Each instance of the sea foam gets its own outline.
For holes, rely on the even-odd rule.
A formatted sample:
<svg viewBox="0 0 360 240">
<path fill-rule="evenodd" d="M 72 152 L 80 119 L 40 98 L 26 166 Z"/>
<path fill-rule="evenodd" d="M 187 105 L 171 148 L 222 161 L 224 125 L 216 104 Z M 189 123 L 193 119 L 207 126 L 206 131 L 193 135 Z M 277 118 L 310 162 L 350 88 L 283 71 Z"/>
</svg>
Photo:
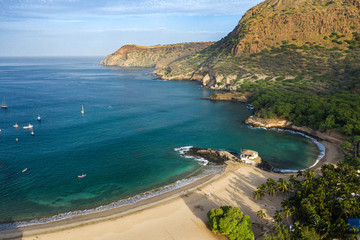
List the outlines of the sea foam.
<svg viewBox="0 0 360 240">
<path fill-rule="evenodd" d="M 186 158 L 193 159 L 199 163 L 199 164 L 204 166 L 208 165 L 209 161 L 201 157 L 198 157 L 186 155 L 184 154 L 189 151 L 193 146 L 183 146 L 185 147 L 175 148 L 173 149 L 178 152 L 179 152 L 182 157 Z"/>
<path fill-rule="evenodd" d="M 276 172 L 287 173 L 292 173 L 300 171 L 303 171 L 307 169 L 313 168 L 325 155 L 325 149 L 324 145 L 323 145 L 314 138 L 308 135 L 301 132 L 296 131 L 287 129 L 273 128 L 268 129 L 261 127 L 256 127 L 248 126 L 249 128 L 254 129 L 260 129 L 273 131 L 282 132 L 287 132 L 300 135 L 309 139 L 316 144 L 320 152 L 314 163 L 314 164 L 307 168 L 299 170 L 287 169 L 282 169 L 273 167 L 272 170 Z"/>
<path fill-rule="evenodd" d="M 166 193 L 170 192 L 192 183 L 201 178 L 214 174 L 221 172 L 224 168 L 220 166 L 214 166 L 212 167 L 207 167 L 202 169 L 200 174 L 195 175 L 184 179 L 179 180 L 172 184 L 156 189 L 152 190 L 124 199 L 119 200 L 106 205 L 102 205 L 98 207 L 90 209 L 73 211 L 68 212 L 59 214 L 49 217 L 40 218 L 27 221 L 22 221 L 0 224 L 0 230 L 14 228 L 36 225 L 48 223 L 62 220 L 66 219 L 70 219 L 76 216 L 82 215 L 104 211 L 136 203 L 142 200 L 157 196 Z M 191 147 L 187 148 L 190 149 Z"/>
</svg>

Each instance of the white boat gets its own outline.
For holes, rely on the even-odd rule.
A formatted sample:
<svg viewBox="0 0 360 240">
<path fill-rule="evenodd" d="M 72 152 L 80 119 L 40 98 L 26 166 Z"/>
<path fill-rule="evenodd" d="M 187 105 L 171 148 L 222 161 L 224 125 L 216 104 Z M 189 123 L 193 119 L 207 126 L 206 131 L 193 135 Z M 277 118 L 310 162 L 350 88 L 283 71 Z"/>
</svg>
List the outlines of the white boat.
<svg viewBox="0 0 360 240">
<path fill-rule="evenodd" d="M 13 126 L 14 128 L 18 128 L 19 126 L 16 122 Z"/>
<path fill-rule="evenodd" d="M 3 98 L 2 102 L 2 106 L 0 106 L 4 109 L 7 109 L 9 107 L 6 105 L 5 98 Z"/>
<path fill-rule="evenodd" d="M 82 178 L 86 177 L 86 174 L 82 174 L 77 176 L 79 177 L 77 178 Z"/>
<path fill-rule="evenodd" d="M 82 104 L 82 107 L 81 114 L 84 114 L 84 108 Z"/>
<path fill-rule="evenodd" d="M 33 127 L 34 126 L 29 123 L 29 125 L 28 126 L 24 126 L 23 129 L 32 129 Z"/>
<path fill-rule="evenodd" d="M 41 118 L 39 114 L 38 115 L 37 120 L 40 121 L 41 121 Z"/>
</svg>

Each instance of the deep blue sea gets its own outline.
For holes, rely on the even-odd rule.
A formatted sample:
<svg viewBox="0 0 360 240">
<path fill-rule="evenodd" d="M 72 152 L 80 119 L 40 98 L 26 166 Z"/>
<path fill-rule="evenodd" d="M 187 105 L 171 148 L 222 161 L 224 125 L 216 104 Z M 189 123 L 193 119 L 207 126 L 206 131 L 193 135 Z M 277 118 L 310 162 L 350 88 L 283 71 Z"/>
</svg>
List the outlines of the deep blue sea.
<svg viewBox="0 0 360 240">
<path fill-rule="evenodd" d="M 200 99 L 208 96 L 212 93 L 194 82 L 186 81 L 167 81 L 155 80 L 151 69 L 119 69 L 100 66 L 101 57 L 71 58 L 62 58 L 0 58 L 0 101 L 4 98 L 8 106 L 7 110 L 0 109 L 0 216 L 0 222 L 17 221 L 51 216 L 71 211 L 89 209 L 104 205 L 175 182 L 186 177 L 204 167 L 195 160 L 181 157 L 174 149 L 185 146 L 192 146 L 225 149 L 238 152 L 242 149 L 250 149 L 258 151 L 261 157 L 276 167 L 286 169 L 301 169 L 311 166 L 315 161 L 319 153 L 317 146 L 308 138 L 287 132 L 269 131 L 251 128 L 241 123 L 251 114 L 242 103 L 206 101 Z M 34 136 L 22 127 L 29 124 L 33 125 Z M 80 112 L 83 104 L 85 112 L 84 117 Z M 86 174 L 86 177 L 79 179 L 78 174 Z M 38 113 L 41 117 L 41 123 L 36 120 Z M 16 123 L 20 126 L 17 130 L 12 125 Z M 26 173 L 21 171 L 27 167 Z"/>
</svg>

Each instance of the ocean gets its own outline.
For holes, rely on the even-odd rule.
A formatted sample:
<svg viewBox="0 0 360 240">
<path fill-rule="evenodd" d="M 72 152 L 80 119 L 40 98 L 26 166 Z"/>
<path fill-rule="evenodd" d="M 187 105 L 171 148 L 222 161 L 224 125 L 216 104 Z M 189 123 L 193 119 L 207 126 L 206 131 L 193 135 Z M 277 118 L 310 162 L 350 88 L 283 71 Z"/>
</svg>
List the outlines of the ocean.
<svg viewBox="0 0 360 240">
<path fill-rule="evenodd" d="M 6 101 L 8 109 L 0 109 L 0 222 L 28 221 L 81 210 L 92 209 L 129 198 L 153 189 L 157 189 L 194 175 L 194 173 L 212 171 L 213 167 L 205 166 L 193 159 L 183 157 L 174 149 L 187 146 L 222 149 L 238 152 L 242 149 L 251 149 L 259 152 L 260 156 L 276 168 L 297 170 L 306 168 L 314 164 L 319 154 L 319 149 L 312 140 L 301 135 L 288 132 L 249 128 L 242 123 L 252 112 L 248 111 L 243 103 L 209 101 L 200 99 L 210 96 L 212 92 L 191 81 L 167 81 L 157 80 L 150 69 L 123 69 L 98 65 L 103 57 L 82 57 L 32 58 L 0 58 L 0 98 Z M 34 137 L 22 126 L 33 124 Z M 83 104 L 85 115 L 80 112 Z M 85 178 L 77 178 L 82 174 L 86 174 Z M 20 128 L 12 127 L 16 122 Z M 36 121 L 39 114 L 42 121 Z"/>
</svg>

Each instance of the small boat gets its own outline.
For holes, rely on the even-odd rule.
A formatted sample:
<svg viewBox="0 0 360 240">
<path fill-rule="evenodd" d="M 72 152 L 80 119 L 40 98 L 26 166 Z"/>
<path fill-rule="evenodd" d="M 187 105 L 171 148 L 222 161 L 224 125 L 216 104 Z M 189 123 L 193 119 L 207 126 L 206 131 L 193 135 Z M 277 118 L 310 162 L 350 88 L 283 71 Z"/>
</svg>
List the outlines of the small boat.
<svg viewBox="0 0 360 240">
<path fill-rule="evenodd" d="M 40 121 L 41 121 L 41 118 L 39 114 L 38 115 L 37 120 Z"/>
<path fill-rule="evenodd" d="M 22 170 L 22 172 L 26 172 L 27 170 L 27 168 L 26 168 Z"/>
<path fill-rule="evenodd" d="M 19 126 L 16 122 L 13 126 L 14 128 L 18 128 Z"/>
<path fill-rule="evenodd" d="M 82 104 L 82 107 L 81 114 L 84 114 L 84 108 Z"/>
<path fill-rule="evenodd" d="M 0 106 L 4 109 L 7 109 L 9 107 L 6 105 L 5 98 L 3 98 L 2 102 L 2 106 Z"/>
<path fill-rule="evenodd" d="M 77 178 L 82 178 L 86 177 L 86 174 L 82 174 L 77 176 L 79 177 Z"/>
<path fill-rule="evenodd" d="M 34 131 L 31 131 L 30 135 L 31 134 L 33 137 L 34 135 Z"/>
<path fill-rule="evenodd" d="M 29 125 L 28 126 L 24 126 L 23 129 L 32 129 L 33 127 L 34 126 L 29 123 Z"/>
</svg>

